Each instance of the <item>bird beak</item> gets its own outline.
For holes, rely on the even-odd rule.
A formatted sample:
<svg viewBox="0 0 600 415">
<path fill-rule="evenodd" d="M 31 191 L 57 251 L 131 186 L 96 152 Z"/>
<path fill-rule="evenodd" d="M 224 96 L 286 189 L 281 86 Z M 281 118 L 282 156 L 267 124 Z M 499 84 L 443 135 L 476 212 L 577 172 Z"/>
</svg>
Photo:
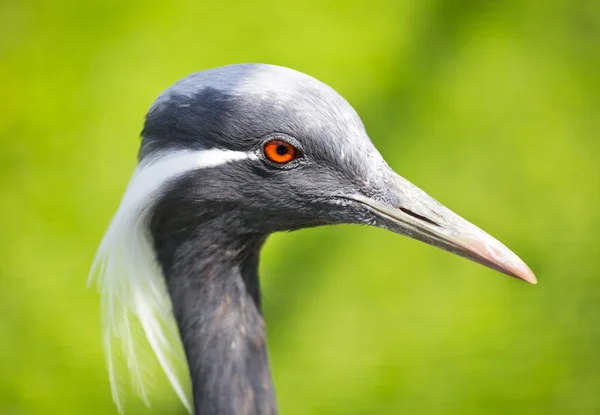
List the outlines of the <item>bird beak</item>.
<svg viewBox="0 0 600 415">
<path fill-rule="evenodd" d="M 385 188 L 375 193 L 381 197 L 367 197 L 363 195 L 355 195 L 351 198 L 365 205 L 378 217 L 377 223 L 382 227 L 424 242 L 453 253 L 513 277 L 535 284 L 537 283 L 536 277 L 527 265 L 515 254 L 496 239 L 442 205 L 423 191 L 391 170 L 386 173 Z"/>
</svg>

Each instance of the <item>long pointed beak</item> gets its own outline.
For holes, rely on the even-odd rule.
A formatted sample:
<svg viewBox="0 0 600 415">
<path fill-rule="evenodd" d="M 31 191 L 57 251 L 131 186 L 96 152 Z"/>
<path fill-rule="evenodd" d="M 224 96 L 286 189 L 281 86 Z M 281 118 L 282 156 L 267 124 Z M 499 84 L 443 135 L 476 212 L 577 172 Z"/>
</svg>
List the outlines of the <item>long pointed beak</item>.
<svg viewBox="0 0 600 415">
<path fill-rule="evenodd" d="M 389 171 L 382 197 L 369 197 L 354 194 L 351 198 L 365 205 L 378 216 L 380 226 L 396 232 L 427 243 L 486 266 L 508 275 L 533 284 L 537 283 L 536 277 L 530 269 L 518 256 L 497 240 L 485 232 L 448 209 L 417 187 L 392 171 Z"/>
</svg>

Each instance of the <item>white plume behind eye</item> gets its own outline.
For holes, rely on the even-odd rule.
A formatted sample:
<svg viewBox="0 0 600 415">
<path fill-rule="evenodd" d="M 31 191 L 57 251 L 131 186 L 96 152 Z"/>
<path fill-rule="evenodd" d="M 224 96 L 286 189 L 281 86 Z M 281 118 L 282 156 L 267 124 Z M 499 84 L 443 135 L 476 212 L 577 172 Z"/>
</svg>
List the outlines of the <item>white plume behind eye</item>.
<svg viewBox="0 0 600 415">
<path fill-rule="evenodd" d="M 88 283 L 96 276 L 102 299 L 102 313 L 103 335 L 112 395 L 119 412 L 124 413 L 116 367 L 121 363 L 127 366 L 134 387 L 148 406 L 149 402 L 143 373 L 146 368 L 140 364 L 140 351 L 147 345 L 143 339 L 135 336 L 135 328 L 141 326 L 145 336 L 174 390 L 190 413 L 192 409 L 185 388 L 189 378 L 185 357 L 172 311 L 171 303 L 160 267 L 156 260 L 148 227 L 151 212 L 167 183 L 192 170 L 211 167 L 233 161 L 257 157 L 255 153 L 213 149 L 196 151 L 186 150 L 168 152 L 147 157 L 136 168 L 119 206 L 100 244 L 91 268 Z"/>
</svg>

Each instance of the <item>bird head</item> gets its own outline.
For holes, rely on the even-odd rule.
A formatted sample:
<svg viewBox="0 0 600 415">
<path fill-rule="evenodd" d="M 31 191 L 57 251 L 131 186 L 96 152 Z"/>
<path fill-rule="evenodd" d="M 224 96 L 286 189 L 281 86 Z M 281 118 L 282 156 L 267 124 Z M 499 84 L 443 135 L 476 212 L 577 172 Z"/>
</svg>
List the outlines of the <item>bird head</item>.
<svg viewBox="0 0 600 415">
<path fill-rule="evenodd" d="M 497 240 L 451 211 L 391 169 L 372 143 L 357 113 L 344 98 L 327 85 L 309 76 L 290 69 L 269 65 L 233 65 L 192 74 L 164 91 L 153 104 L 147 115 L 140 154 L 140 166 L 161 165 L 162 182 L 156 204 L 157 216 L 178 221 L 178 227 L 194 227 L 194 221 L 211 220 L 226 233 L 241 238 L 250 235 L 267 235 L 273 232 L 330 224 L 364 224 L 380 227 L 430 244 L 528 282 L 536 283 L 535 276 L 523 261 Z"/>
<path fill-rule="evenodd" d="M 232 65 L 192 74 L 165 90 L 150 107 L 144 126 L 138 164 L 116 213 L 101 243 L 92 266 L 90 277 L 97 275 L 102 298 L 107 359 L 114 401 L 121 410 L 117 370 L 120 360 L 113 357 L 115 349 L 121 345 L 133 383 L 146 400 L 141 373 L 145 367 L 137 362 L 131 323 L 132 315 L 136 317 L 176 393 L 191 412 L 182 378 L 176 375 L 182 352 L 177 334 L 173 313 L 186 305 L 171 303 L 166 284 L 167 274 L 196 270 L 184 260 L 200 255 L 229 264 L 233 258 L 238 269 L 247 261 L 256 269 L 258 248 L 270 233 L 322 225 L 356 224 L 377 226 L 428 243 L 525 281 L 536 283 L 535 276 L 523 261 L 498 241 L 449 210 L 391 169 L 371 142 L 359 117 L 350 104 L 331 88 L 313 78 L 290 69 L 268 65 Z M 248 286 L 254 298 L 258 300 L 257 286 Z M 190 286 L 173 282 L 178 290 L 186 291 Z M 205 298 L 205 306 L 215 303 Z"/>
</svg>

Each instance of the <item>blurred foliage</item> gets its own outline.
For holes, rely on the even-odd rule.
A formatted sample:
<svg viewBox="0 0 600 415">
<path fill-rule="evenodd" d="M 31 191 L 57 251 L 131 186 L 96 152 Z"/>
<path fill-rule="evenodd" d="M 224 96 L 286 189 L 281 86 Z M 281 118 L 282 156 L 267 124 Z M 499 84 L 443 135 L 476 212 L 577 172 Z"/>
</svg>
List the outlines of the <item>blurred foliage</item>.
<svg viewBox="0 0 600 415">
<path fill-rule="evenodd" d="M 261 264 L 272 366 L 281 414 L 600 414 L 600 166 L 600 3 L 596 0 L 452 1 L 448 0 L 296 1 L 133 1 L 5 0 L 0 3 L 0 262 L 0 414 L 114 414 L 100 340 L 98 295 L 86 286 L 86 275 L 94 251 L 135 166 L 138 138 L 145 111 L 161 90 L 190 72 L 236 62 L 267 62 L 292 67 L 330 83 L 358 109 L 373 140 L 393 168 L 456 211 L 503 241 L 529 263 L 541 282 L 532 287 L 433 248 L 383 231 L 361 227 L 322 228 L 272 236 L 266 247 Z M 184 411 L 162 379 L 157 379 L 151 410 L 131 396 L 128 414 L 180 414 Z"/>
</svg>

